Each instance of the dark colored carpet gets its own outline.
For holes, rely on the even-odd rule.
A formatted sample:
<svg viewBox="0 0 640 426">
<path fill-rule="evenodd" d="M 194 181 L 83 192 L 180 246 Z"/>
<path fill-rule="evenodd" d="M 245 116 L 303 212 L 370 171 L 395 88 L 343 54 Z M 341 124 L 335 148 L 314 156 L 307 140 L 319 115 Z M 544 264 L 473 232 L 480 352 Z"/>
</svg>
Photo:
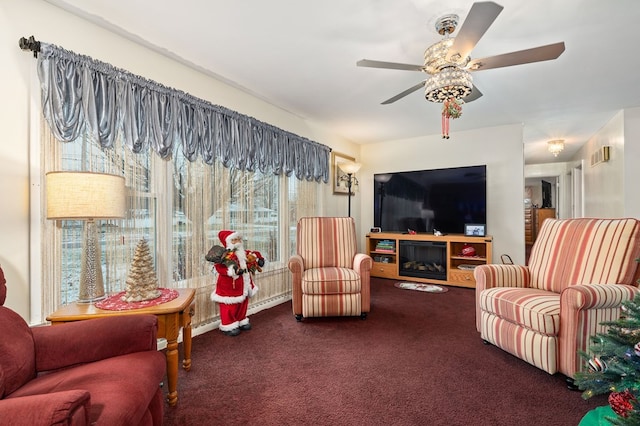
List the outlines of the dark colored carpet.
<svg viewBox="0 0 640 426">
<path fill-rule="evenodd" d="M 604 395 L 584 401 L 578 392 L 566 390 L 563 375 L 551 376 L 493 346 L 484 345 L 475 329 L 474 318 L 474 290 L 450 287 L 447 293 L 435 294 L 395 288 L 393 280 L 372 279 L 372 310 L 367 320 L 356 318 L 307 319 L 300 323 L 294 320 L 289 302 L 251 316 L 253 329 L 236 337 L 226 337 L 218 330 L 193 338 L 192 371 L 179 373 L 179 401 L 176 407 L 165 406 L 165 425 L 519 425 L 576 425 L 588 410 L 607 403 Z"/>
</svg>

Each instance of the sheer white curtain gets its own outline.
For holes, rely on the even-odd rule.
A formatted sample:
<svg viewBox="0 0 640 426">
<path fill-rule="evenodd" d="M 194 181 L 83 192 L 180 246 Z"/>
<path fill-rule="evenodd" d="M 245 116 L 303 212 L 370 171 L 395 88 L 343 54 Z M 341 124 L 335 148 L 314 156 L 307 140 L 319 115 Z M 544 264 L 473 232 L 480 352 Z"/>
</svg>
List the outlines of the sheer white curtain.
<svg viewBox="0 0 640 426">
<path fill-rule="evenodd" d="M 255 278 L 260 291 L 251 301 L 250 307 L 287 300 L 290 296 L 290 275 L 286 265 L 289 255 L 295 251 L 295 225 L 299 217 L 318 214 L 319 196 L 322 184 L 312 181 L 301 181 L 293 177 L 226 168 L 217 160 L 211 166 L 199 160 L 187 161 L 178 149 L 167 161 L 150 151 L 135 154 L 116 137 L 111 148 L 104 149 L 84 132 L 72 142 L 58 142 L 42 118 L 41 135 L 41 199 L 42 249 L 42 319 L 60 306 L 77 300 L 82 242 L 82 222 L 46 220 L 44 175 L 51 170 L 76 170 L 104 172 L 125 176 L 128 193 L 127 216 L 124 220 L 99 221 L 105 290 L 112 294 L 124 290 L 126 279 L 136 246 L 142 237 L 147 240 L 153 253 L 159 282 L 162 287 L 187 287 L 196 289 L 196 315 L 192 322 L 195 326 L 215 321 L 218 317 L 217 306 L 208 298 L 215 285 L 215 276 L 204 256 L 212 245 L 219 244 L 218 231 L 225 229 L 237 230 L 245 236 L 245 248 L 261 251 L 269 263 Z"/>
<path fill-rule="evenodd" d="M 113 293 L 123 290 L 133 252 L 140 239 L 145 238 L 154 250 L 159 230 L 156 226 L 157 194 L 154 177 L 163 167 L 162 161 L 158 158 L 133 154 L 117 140 L 112 149 L 103 149 L 83 134 L 75 141 L 62 143 L 56 140 L 42 119 L 41 134 L 42 141 L 41 150 L 42 164 L 41 183 L 41 209 L 38 213 L 42 219 L 42 259 L 43 283 L 42 287 L 43 317 L 54 310 L 77 299 L 82 245 L 82 221 L 54 221 L 46 219 L 45 178 L 46 173 L 53 170 L 101 172 L 124 176 L 127 188 L 127 217 L 123 220 L 99 220 L 103 273 L 106 292 Z"/>
</svg>

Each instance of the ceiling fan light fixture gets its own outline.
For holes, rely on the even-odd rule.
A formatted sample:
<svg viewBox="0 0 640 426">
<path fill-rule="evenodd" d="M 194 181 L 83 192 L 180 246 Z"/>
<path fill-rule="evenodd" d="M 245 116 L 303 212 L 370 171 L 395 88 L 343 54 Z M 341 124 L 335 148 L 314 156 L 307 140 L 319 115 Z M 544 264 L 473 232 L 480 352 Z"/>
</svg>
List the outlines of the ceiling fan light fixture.
<svg viewBox="0 0 640 426">
<path fill-rule="evenodd" d="M 563 151 L 564 147 L 564 140 L 560 139 L 556 139 L 558 140 L 554 140 L 548 141 L 548 149 L 550 153 L 551 153 L 556 157 L 558 156 L 561 151 Z"/>
<path fill-rule="evenodd" d="M 424 61 L 422 65 L 368 60 L 364 59 L 357 62 L 357 66 L 361 66 L 399 70 L 418 71 L 430 75 L 427 79 L 382 102 L 385 106 L 425 87 L 425 97 L 428 101 L 443 103 L 447 101 L 459 101 L 466 97 L 465 102 L 471 102 L 483 96 L 477 88 L 473 88 L 470 72 L 557 59 L 565 50 L 564 42 L 556 43 L 508 53 L 471 60 L 470 55 L 477 44 L 504 8 L 493 1 L 475 1 L 459 30 L 455 29 L 459 26 L 460 17 L 455 14 L 444 15 L 435 22 L 435 30 L 445 38 L 428 47 L 424 52 Z M 456 30 L 458 35 L 451 36 Z M 447 114 L 446 106 L 443 110 Z"/>
<path fill-rule="evenodd" d="M 431 75 L 436 74 L 446 68 L 453 66 L 463 68 L 471 61 L 469 57 L 462 58 L 459 54 L 451 57 L 449 61 L 446 60 L 447 53 L 453 44 L 455 38 L 446 38 L 428 47 L 424 53 L 424 71 Z"/>
<path fill-rule="evenodd" d="M 456 67 L 444 68 L 441 72 L 430 77 L 425 84 L 425 97 L 428 101 L 433 102 L 440 103 L 452 98 L 457 99 L 462 99 L 472 93 L 473 81 L 471 74 L 466 70 Z"/>
</svg>

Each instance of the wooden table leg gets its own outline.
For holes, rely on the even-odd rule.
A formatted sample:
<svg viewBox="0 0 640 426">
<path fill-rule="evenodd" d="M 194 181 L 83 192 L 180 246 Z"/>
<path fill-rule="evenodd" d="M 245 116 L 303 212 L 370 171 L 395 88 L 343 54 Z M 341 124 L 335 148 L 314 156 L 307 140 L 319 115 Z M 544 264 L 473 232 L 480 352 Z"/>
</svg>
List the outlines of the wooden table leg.
<svg viewBox="0 0 640 426">
<path fill-rule="evenodd" d="M 187 313 L 184 314 L 182 328 L 183 326 L 183 338 L 184 352 L 183 367 L 186 371 L 190 371 L 191 367 L 191 358 L 192 338 L 191 319 L 195 312 L 195 304 L 192 304 L 189 308 Z"/>
<path fill-rule="evenodd" d="M 174 406 L 177 404 L 178 396 L 177 388 L 178 374 L 178 337 L 180 326 L 179 312 L 174 314 L 165 316 L 165 321 L 167 345 L 166 353 L 167 373 L 168 391 L 167 400 L 170 406 Z"/>
<path fill-rule="evenodd" d="M 167 399 L 170 406 L 176 406 L 178 397 L 177 388 L 177 383 L 178 375 L 177 371 L 178 367 L 178 345 L 177 338 L 173 340 L 167 340 L 167 349 L 166 353 L 167 369 L 168 392 Z"/>
</svg>

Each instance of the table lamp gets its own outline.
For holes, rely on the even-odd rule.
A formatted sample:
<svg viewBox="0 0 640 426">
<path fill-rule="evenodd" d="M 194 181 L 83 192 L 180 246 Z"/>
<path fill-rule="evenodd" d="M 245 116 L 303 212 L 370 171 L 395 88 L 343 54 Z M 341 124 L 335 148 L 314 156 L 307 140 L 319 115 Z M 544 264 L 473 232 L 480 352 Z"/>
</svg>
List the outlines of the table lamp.
<svg viewBox="0 0 640 426">
<path fill-rule="evenodd" d="M 97 230 L 96 219 L 116 219 L 125 217 L 126 202 L 125 179 L 121 176 L 101 173 L 85 172 L 48 172 L 46 176 L 46 190 L 47 218 L 55 220 L 84 220 L 82 255 L 78 302 L 83 303 L 91 303 L 105 298 L 104 284 L 101 263 L 101 254 Z"/>
</svg>

